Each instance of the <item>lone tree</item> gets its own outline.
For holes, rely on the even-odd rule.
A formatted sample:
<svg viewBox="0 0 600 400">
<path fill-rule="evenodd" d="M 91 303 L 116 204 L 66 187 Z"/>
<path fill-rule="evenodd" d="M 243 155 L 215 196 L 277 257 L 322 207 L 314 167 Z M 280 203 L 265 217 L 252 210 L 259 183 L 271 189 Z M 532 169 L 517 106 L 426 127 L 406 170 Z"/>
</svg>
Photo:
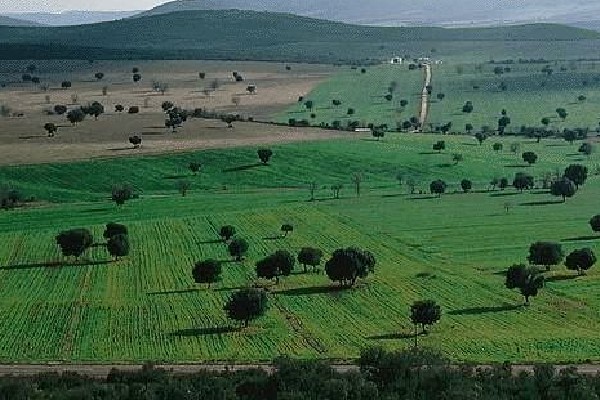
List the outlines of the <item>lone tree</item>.
<svg viewBox="0 0 600 400">
<path fill-rule="evenodd" d="M 273 154 L 272 150 L 270 149 L 259 149 L 257 152 L 259 158 L 263 164 L 264 165 L 268 165 L 269 162 Z"/>
<path fill-rule="evenodd" d="M 513 181 L 513 186 L 518 190 L 521 192 L 526 189 L 532 189 L 534 186 L 534 177 L 526 173 L 520 172 L 518 172 L 518 174 L 517 172 Z"/>
<path fill-rule="evenodd" d="M 565 169 L 564 176 L 571 180 L 575 185 L 577 189 L 579 186 L 584 184 L 587 179 L 588 173 L 588 168 L 582 165 L 578 164 L 572 164 Z"/>
<path fill-rule="evenodd" d="M 69 81 L 63 81 L 61 84 L 61 88 L 66 89 L 70 88 L 72 87 L 72 83 Z"/>
<path fill-rule="evenodd" d="M 463 192 L 468 193 L 472 188 L 472 183 L 471 181 L 467 179 L 463 179 L 461 182 L 461 187 L 463 191 Z"/>
<path fill-rule="evenodd" d="M 467 101 L 463 106 L 462 108 L 462 112 L 465 113 L 469 114 L 473 112 L 474 108 L 472 103 L 471 101 Z"/>
<path fill-rule="evenodd" d="M 441 307 L 432 300 L 426 300 L 424 301 L 416 301 L 411 307 L 411 313 L 410 317 L 411 321 L 415 326 L 415 336 L 417 336 L 417 328 L 420 324 L 422 330 L 422 334 L 428 334 L 426 327 L 434 324 L 440 320 L 441 316 Z"/>
<path fill-rule="evenodd" d="M 126 201 L 130 200 L 133 196 L 133 190 L 127 185 L 122 186 L 114 186 L 112 190 L 112 199 L 116 204 L 118 206 L 122 206 Z"/>
<path fill-rule="evenodd" d="M 359 197 L 360 197 L 361 191 L 361 186 L 363 178 L 361 173 L 354 173 L 352 176 L 352 183 L 354 184 L 356 196 Z"/>
<path fill-rule="evenodd" d="M 259 278 L 270 279 L 275 279 L 278 285 L 281 276 L 289 276 L 293 269 L 295 262 L 294 258 L 288 251 L 280 250 L 264 258 L 256 263 L 256 273 Z"/>
<path fill-rule="evenodd" d="M 548 242 L 537 242 L 530 245 L 528 260 L 531 265 L 537 265 L 544 266 L 548 272 L 552 266 L 559 265 L 563 258 L 562 246 L 558 243 Z"/>
<path fill-rule="evenodd" d="M 134 149 L 136 149 L 140 147 L 142 142 L 142 138 L 140 136 L 136 135 L 129 137 L 129 143 L 133 145 Z"/>
<path fill-rule="evenodd" d="M 555 196 L 561 196 L 564 203 L 566 200 L 566 198 L 570 198 L 574 196 L 577 190 L 575 185 L 568 177 L 564 177 L 559 180 L 552 182 L 550 189 L 551 194 Z"/>
<path fill-rule="evenodd" d="M 590 219 L 589 223 L 591 227 L 594 232 L 600 232 L 600 215 L 596 215 Z"/>
<path fill-rule="evenodd" d="M 58 127 L 53 123 L 47 123 L 44 125 L 44 129 L 48 132 L 48 136 L 50 137 L 54 137 L 56 132 L 58 131 Z"/>
<path fill-rule="evenodd" d="M 319 249 L 308 247 L 304 247 L 299 251 L 297 258 L 298 262 L 302 265 L 305 273 L 307 273 L 307 266 L 311 266 L 314 273 L 315 268 L 321 264 L 321 260 L 323 256 L 323 252 Z"/>
<path fill-rule="evenodd" d="M 229 245 L 228 248 L 230 255 L 235 258 L 236 261 L 242 261 L 247 253 L 249 246 L 248 242 L 244 239 L 239 238 L 237 239 L 233 239 Z"/>
<path fill-rule="evenodd" d="M 340 192 L 343 188 L 343 185 L 341 184 L 335 184 L 330 187 L 333 193 L 335 199 L 339 199 L 340 197 Z"/>
<path fill-rule="evenodd" d="M 90 231 L 86 229 L 74 229 L 72 230 L 65 231 L 56 236 L 56 241 L 61 250 L 63 256 L 68 257 L 72 256 L 77 259 L 88 249 L 93 245 L 94 241 L 93 237 Z"/>
<path fill-rule="evenodd" d="M 226 225 L 221 227 L 219 234 L 223 241 L 226 242 L 230 240 L 236 233 L 236 228 L 230 225 Z"/>
<path fill-rule="evenodd" d="M 463 161 L 464 159 L 463 155 L 459 153 L 455 153 L 454 155 L 453 153 L 453 158 L 454 165 L 457 165 L 458 163 Z"/>
<path fill-rule="evenodd" d="M 58 104 L 54 106 L 54 112 L 59 115 L 62 115 L 66 113 L 67 111 L 67 106 Z"/>
<path fill-rule="evenodd" d="M 248 327 L 250 321 L 254 320 L 263 315 L 268 310 L 268 299 L 266 293 L 262 290 L 251 288 L 247 288 L 234 293 L 224 307 L 228 318 L 240 322 L 244 324 L 244 327 Z"/>
<path fill-rule="evenodd" d="M 130 250 L 130 246 L 128 236 L 125 234 L 118 234 L 110 237 L 107 242 L 106 246 L 107 250 L 111 256 L 115 258 L 115 260 L 119 260 L 120 257 L 124 257 L 128 255 Z"/>
<path fill-rule="evenodd" d="M 519 289 L 525 300 L 525 305 L 528 306 L 530 297 L 536 297 L 539 291 L 544 285 L 544 276 L 536 269 L 522 265 L 512 265 L 507 272 L 505 286 L 509 289 Z"/>
<path fill-rule="evenodd" d="M 125 109 L 123 105 L 119 104 L 115 105 L 115 112 L 116 112 L 120 113 L 124 111 L 124 109 Z"/>
<path fill-rule="evenodd" d="M 325 270 L 330 280 L 339 282 L 343 286 L 353 286 L 358 278 L 366 278 L 369 273 L 373 273 L 376 261 L 372 253 L 356 248 L 337 249 L 325 265 Z"/>
<path fill-rule="evenodd" d="M 79 109 L 74 109 L 68 112 L 67 114 L 67 118 L 71 124 L 75 126 L 76 125 L 81 122 L 85 119 L 85 115 L 84 111 L 78 108 Z"/>
<path fill-rule="evenodd" d="M 493 146 L 493 150 L 497 152 L 501 152 L 503 148 L 503 147 L 502 143 L 494 143 Z"/>
<path fill-rule="evenodd" d="M 536 162 L 538 158 L 537 154 L 536 154 L 533 152 L 526 152 L 522 154 L 522 156 L 523 160 L 529 164 L 530 166 Z"/>
<path fill-rule="evenodd" d="M 430 183 L 430 190 L 432 194 L 437 194 L 438 198 L 446 191 L 446 183 L 441 180 L 437 180 Z"/>
<path fill-rule="evenodd" d="M 480 131 L 478 131 L 475 135 L 475 137 L 479 143 L 481 145 L 488 137 L 487 133 Z"/>
<path fill-rule="evenodd" d="M 104 239 L 109 239 L 114 236 L 121 235 L 128 235 L 128 228 L 124 225 L 116 223 L 110 223 L 106 224 L 106 228 L 103 234 Z"/>
<path fill-rule="evenodd" d="M 100 115 L 104 113 L 104 106 L 100 103 L 96 101 L 92 103 L 92 104 L 85 107 L 82 107 L 82 111 L 88 115 L 93 116 L 94 116 L 95 120 L 97 120 Z"/>
<path fill-rule="evenodd" d="M 593 147 L 591 143 L 584 143 L 579 147 L 578 152 L 583 154 L 587 156 L 590 156 L 593 152 Z"/>
<path fill-rule="evenodd" d="M 446 148 L 445 141 L 441 140 L 434 144 L 433 144 L 432 148 L 434 151 L 438 151 L 438 153 L 439 153 Z"/>
<path fill-rule="evenodd" d="M 196 262 L 192 271 L 192 275 L 195 283 L 200 284 L 207 284 L 209 289 L 212 283 L 216 283 L 220 280 L 222 271 L 222 264 L 218 261 L 212 259 Z"/>
<path fill-rule="evenodd" d="M 98 73 L 94 73 L 96 74 L 94 75 L 96 79 L 100 81 L 101 80 L 104 78 L 104 73 L 100 72 L 96 72 Z"/>
<path fill-rule="evenodd" d="M 375 127 L 372 131 L 372 136 L 376 138 L 377 140 L 378 141 L 385 136 L 385 132 L 383 128 L 379 127 Z"/>
<path fill-rule="evenodd" d="M 474 127 L 471 123 L 467 123 L 465 126 L 465 131 L 469 134 L 473 131 Z"/>
<path fill-rule="evenodd" d="M 589 248 L 584 248 L 582 249 L 575 250 L 568 255 L 565 260 L 565 265 L 569 270 L 578 271 L 579 275 L 584 275 L 586 270 L 588 270 L 596 263 L 597 259 L 593 251 Z"/>
<path fill-rule="evenodd" d="M 281 227 L 281 231 L 283 232 L 283 236 L 286 237 L 287 237 L 289 233 L 293 232 L 294 228 L 292 224 L 283 224 Z"/>
<path fill-rule="evenodd" d="M 179 180 L 177 183 L 177 188 L 181 195 L 184 197 L 188 194 L 187 193 L 191 188 L 191 182 L 187 180 Z"/>
<path fill-rule="evenodd" d="M 192 162 L 189 164 L 189 168 L 191 172 L 195 175 L 197 175 L 200 170 L 202 166 L 202 164 L 198 162 Z"/>
</svg>

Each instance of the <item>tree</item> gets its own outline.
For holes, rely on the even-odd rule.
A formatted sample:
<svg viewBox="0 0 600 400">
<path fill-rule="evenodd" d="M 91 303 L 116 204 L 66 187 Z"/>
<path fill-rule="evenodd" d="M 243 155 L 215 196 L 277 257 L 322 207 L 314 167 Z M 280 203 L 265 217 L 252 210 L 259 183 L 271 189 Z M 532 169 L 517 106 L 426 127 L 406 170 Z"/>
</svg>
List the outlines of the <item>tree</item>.
<svg viewBox="0 0 600 400">
<path fill-rule="evenodd" d="M 192 270 L 192 276 L 196 284 L 207 284 L 209 289 L 212 283 L 216 283 L 220 280 L 222 271 L 222 265 L 220 262 L 213 259 L 208 259 L 208 260 L 196 262 Z"/>
<path fill-rule="evenodd" d="M 334 198 L 339 199 L 340 193 L 340 192 L 343 188 L 343 185 L 341 184 L 335 184 L 330 187 L 333 193 L 334 197 Z"/>
<path fill-rule="evenodd" d="M 582 249 L 575 250 L 568 255 L 565 260 L 565 265 L 569 270 L 578 271 L 579 275 L 583 275 L 588 270 L 595 264 L 597 260 L 595 255 L 593 251 L 589 248 L 584 248 Z"/>
<path fill-rule="evenodd" d="M 190 182 L 186 180 L 179 180 L 177 184 L 178 191 L 179 191 L 183 198 L 184 197 L 188 194 L 187 193 L 191 188 L 191 182 Z"/>
<path fill-rule="evenodd" d="M 134 149 L 136 149 L 140 147 L 142 142 L 142 138 L 140 136 L 136 135 L 129 137 L 129 143 L 133 145 L 134 147 Z"/>
<path fill-rule="evenodd" d="M 225 242 L 229 241 L 236 233 L 236 229 L 234 226 L 228 225 L 224 225 L 226 226 L 222 226 L 220 230 L 219 235 L 222 239 Z"/>
<path fill-rule="evenodd" d="M 255 86 L 257 85 L 248 85 L 246 89 L 247 92 L 252 95 L 256 94 L 257 87 Z"/>
<path fill-rule="evenodd" d="M 594 232 L 600 232 L 600 215 L 596 215 L 590 219 L 589 223 L 591 227 Z"/>
<path fill-rule="evenodd" d="M 128 228 L 124 225 L 116 223 L 110 223 L 106 224 L 106 228 L 103 234 L 104 239 L 109 239 L 114 236 L 119 235 L 128 235 Z"/>
<path fill-rule="evenodd" d="M 140 72 L 140 71 L 139 67 L 133 67 L 132 69 L 132 73 L 135 74 Z"/>
<path fill-rule="evenodd" d="M 189 168 L 191 172 L 195 175 L 199 172 L 202 166 L 202 164 L 198 162 L 192 162 L 189 164 Z"/>
<path fill-rule="evenodd" d="M 564 108 L 558 108 L 557 107 L 556 112 L 561 120 L 563 121 L 567 118 L 568 114 Z"/>
<path fill-rule="evenodd" d="M 115 105 L 115 112 L 116 112 L 120 113 L 124 111 L 124 106 L 120 104 L 116 104 L 118 105 Z"/>
<path fill-rule="evenodd" d="M 534 152 L 526 152 L 522 154 L 522 156 L 523 160 L 529 164 L 530 166 L 536 162 L 538 157 Z"/>
<path fill-rule="evenodd" d="M 471 133 L 474 128 L 472 124 L 471 123 L 467 123 L 465 126 L 465 131 L 469 134 Z"/>
<path fill-rule="evenodd" d="M 269 162 L 273 154 L 272 150 L 270 149 L 259 149 L 257 152 L 259 158 L 263 164 L 264 165 L 268 165 Z"/>
<path fill-rule="evenodd" d="M 462 112 L 464 113 L 468 113 L 468 114 L 472 113 L 474 109 L 473 105 L 471 101 L 467 101 L 463 106 L 462 108 Z"/>
<path fill-rule="evenodd" d="M 565 202 L 567 198 L 573 197 L 576 192 L 576 186 L 568 177 L 564 177 L 551 183 L 550 190 L 551 194 L 555 196 L 560 196 L 563 198 L 563 202 Z"/>
<path fill-rule="evenodd" d="M 497 152 L 498 152 L 502 151 L 503 147 L 502 143 L 494 143 L 493 146 L 493 150 Z"/>
<path fill-rule="evenodd" d="M 534 186 L 534 179 L 531 175 L 521 172 L 518 173 L 517 172 L 513 181 L 513 186 L 518 190 L 522 192 L 526 189 L 532 189 Z"/>
<path fill-rule="evenodd" d="M 512 265 L 507 272 L 505 286 L 509 289 L 519 289 L 525 300 L 525 305 L 529 305 L 529 301 L 530 297 L 535 297 L 544 285 L 544 278 L 542 274 L 540 274 L 538 270 L 534 268 L 529 268 L 524 265 Z"/>
<path fill-rule="evenodd" d="M 319 249 L 308 247 L 303 247 L 298 254 L 297 259 L 300 264 L 303 265 L 304 273 L 307 273 L 307 266 L 311 266 L 314 273 L 316 267 L 321 264 L 321 260 L 323 256 L 323 252 Z"/>
<path fill-rule="evenodd" d="M 279 278 L 282 276 L 289 276 L 293 269 L 295 262 L 294 258 L 288 251 L 280 250 L 256 263 L 256 273 L 259 278 L 270 279 L 275 279 L 277 284 L 279 283 Z"/>
<path fill-rule="evenodd" d="M 139 82 L 142 78 L 141 74 L 139 73 L 134 73 L 132 77 L 134 83 L 135 83 Z"/>
<path fill-rule="evenodd" d="M 439 154 L 440 152 L 446 148 L 445 141 L 441 140 L 433 144 L 432 148 L 434 151 L 438 151 Z"/>
<path fill-rule="evenodd" d="M 578 152 L 587 155 L 585 156 L 589 156 L 591 155 L 593 151 L 593 147 L 591 143 L 584 143 L 579 147 Z"/>
<path fill-rule="evenodd" d="M 352 181 L 354 185 L 355 189 L 356 196 L 359 197 L 360 197 L 361 191 L 361 186 L 363 178 L 361 173 L 354 173 L 352 176 Z"/>
<path fill-rule="evenodd" d="M 66 113 L 67 111 L 67 106 L 63 105 L 55 105 L 54 108 L 54 112 L 59 115 L 62 115 Z"/>
<path fill-rule="evenodd" d="M 314 102 L 311 100 L 307 100 L 304 104 L 304 105 L 309 111 L 313 111 L 312 110 L 314 106 Z"/>
<path fill-rule="evenodd" d="M 248 242 L 244 239 L 239 238 L 237 239 L 233 239 L 229 245 L 228 248 L 230 255 L 235 258 L 238 262 L 243 260 L 249 248 Z"/>
<path fill-rule="evenodd" d="M 100 72 L 96 72 L 98 73 L 94 73 L 96 74 L 94 75 L 96 79 L 100 81 L 101 80 L 104 78 L 104 73 Z"/>
<path fill-rule="evenodd" d="M 550 270 L 551 266 L 560 264 L 563 258 L 562 246 L 558 243 L 546 242 L 537 242 L 530 245 L 528 260 L 531 265 L 540 265 L 546 267 L 546 270 Z"/>
<path fill-rule="evenodd" d="M 463 155 L 459 153 L 455 153 L 454 155 L 453 153 L 453 161 L 456 166 L 458 163 L 463 161 L 464 159 Z"/>
<path fill-rule="evenodd" d="M 355 113 L 355 109 L 353 108 L 348 108 L 347 113 L 347 115 L 354 115 Z"/>
<path fill-rule="evenodd" d="M 443 93 L 438 93 L 437 96 L 436 96 L 439 101 L 441 101 L 445 98 L 445 94 Z"/>
<path fill-rule="evenodd" d="M 203 80 L 206 78 L 206 73 L 204 72 L 199 72 L 199 78 Z"/>
<path fill-rule="evenodd" d="M 503 190 L 507 188 L 509 184 L 508 183 L 508 179 L 505 177 L 504 177 L 500 179 L 499 186 L 500 189 Z"/>
<path fill-rule="evenodd" d="M 82 108 L 82 111 L 87 114 L 93 116 L 97 120 L 100 115 L 104 113 L 104 106 L 100 103 L 96 101 L 90 105 Z"/>
<path fill-rule="evenodd" d="M 475 137 L 479 143 L 481 145 L 487 138 L 487 134 L 484 132 L 477 132 L 475 135 Z"/>
<path fill-rule="evenodd" d="M 127 234 L 118 234 L 113 236 L 108 239 L 106 247 L 109 254 L 117 260 L 121 257 L 124 257 L 128 255 L 130 250 L 130 246 Z"/>
<path fill-rule="evenodd" d="M 69 81 L 64 81 L 61 83 L 61 87 L 64 89 L 67 89 L 72 87 L 72 83 Z"/>
<path fill-rule="evenodd" d="M 125 202 L 129 200 L 133 197 L 133 193 L 131 188 L 127 184 L 122 186 L 114 186 L 112 190 L 112 199 L 116 204 L 118 206 L 122 206 Z"/>
<path fill-rule="evenodd" d="M 366 278 L 369 273 L 373 273 L 376 262 L 372 253 L 356 248 L 337 249 L 325 265 L 325 270 L 330 280 L 339 282 L 342 286 L 353 286 L 358 278 Z"/>
<path fill-rule="evenodd" d="M 56 236 L 56 241 L 61 250 L 63 256 L 67 257 L 72 256 L 77 259 L 88 249 L 92 246 L 94 242 L 93 237 L 90 231 L 86 229 L 74 229 L 72 230 L 65 231 Z"/>
<path fill-rule="evenodd" d="M 58 127 L 53 123 L 47 123 L 44 125 L 44 129 L 48 132 L 48 136 L 50 137 L 54 137 L 55 133 L 58 131 Z"/>
<path fill-rule="evenodd" d="M 564 139 L 571 144 L 578 138 L 577 132 L 574 130 L 568 129 L 570 130 L 565 130 L 564 135 Z"/>
<path fill-rule="evenodd" d="M 444 193 L 445 193 L 446 187 L 446 183 L 441 180 L 437 180 L 430 183 L 430 190 L 432 194 L 437 194 L 438 198 Z"/>
<path fill-rule="evenodd" d="M 437 305 L 435 301 L 431 300 L 427 300 L 423 301 L 417 301 L 411 305 L 411 313 L 410 317 L 411 321 L 415 326 L 415 330 L 418 325 L 421 325 L 422 331 L 423 334 L 427 334 L 426 326 L 430 326 L 434 324 L 440 320 L 441 316 L 441 307 Z"/>
<path fill-rule="evenodd" d="M 400 100 L 400 106 L 404 108 L 405 107 L 409 104 L 408 100 L 402 99 L 404 100 Z"/>
<path fill-rule="evenodd" d="M 283 233 L 286 238 L 289 233 L 293 232 L 294 228 L 293 225 L 289 224 L 284 224 L 281 226 L 281 230 Z"/>
<path fill-rule="evenodd" d="M 244 327 L 248 327 L 250 321 L 254 320 L 263 315 L 268 310 L 268 299 L 266 293 L 262 290 L 251 288 L 247 288 L 234 293 L 224 307 L 228 318 L 236 321 L 243 322 Z"/>
<path fill-rule="evenodd" d="M 550 121 L 550 119 L 546 117 L 542 118 L 541 120 L 542 126 L 543 124 L 545 128 L 546 127 L 549 125 Z"/>
<path fill-rule="evenodd" d="M 461 182 L 461 187 L 464 192 L 467 193 L 472 189 L 472 183 L 470 180 L 464 179 Z"/>
<path fill-rule="evenodd" d="M 584 184 L 587 179 L 588 173 L 588 167 L 578 164 L 572 164 L 565 169 L 564 176 L 571 180 L 575 185 L 577 189 L 579 186 Z"/>
<path fill-rule="evenodd" d="M 67 113 L 67 118 L 72 125 L 76 125 L 84 120 L 86 114 L 80 109 L 73 109 Z"/>
<path fill-rule="evenodd" d="M 376 138 L 377 140 L 378 141 L 385 136 L 385 134 L 384 129 L 383 129 L 379 127 L 375 127 L 372 131 L 372 136 Z"/>
</svg>

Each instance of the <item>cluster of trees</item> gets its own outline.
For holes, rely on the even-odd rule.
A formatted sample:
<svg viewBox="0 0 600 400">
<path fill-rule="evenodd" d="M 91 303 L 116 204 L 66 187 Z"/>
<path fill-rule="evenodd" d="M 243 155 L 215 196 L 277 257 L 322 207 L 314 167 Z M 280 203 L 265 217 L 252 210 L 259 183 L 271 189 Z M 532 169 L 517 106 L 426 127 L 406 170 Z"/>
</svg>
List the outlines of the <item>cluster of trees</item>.
<svg viewBox="0 0 600 400">
<path fill-rule="evenodd" d="M 0 208 L 6 210 L 14 209 L 24 202 L 24 197 L 21 191 L 13 187 L 7 186 L 0 186 Z"/>
<path fill-rule="evenodd" d="M 56 242 L 60 249 L 63 256 L 78 259 L 87 252 L 90 248 L 99 246 L 94 240 L 92 233 L 88 229 L 78 228 L 60 232 L 55 238 Z M 128 234 L 128 230 L 126 226 L 114 223 L 108 223 L 103 235 L 107 242 L 101 245 L 105 246 L 109 254 L 117 260 L 121 257 L 127 256 L 130 250 Z"/>
<path fill-rule="evenodd" d="M 66 105 L 58 104 L 54 106 L 53 111 L 60 116 L 66 114 L 67 120 L 73 125 L 77 125 L 85 120 L 86 115 L 92 116 L 96 119 L 105 112 L 104 106 L 100 103 L 95 101 L 87 105 L 72 109 L 69 112 Z M 44 126 L 45 131 L 47 132 L 49 137 L 54 137 L 59 128 L 56 124 L 48 122 Z"/>
<path fill-rule="evenodd" d="M 188 111 L 175 106 L 172 102 L 168 101 L 164 101 L 161 106 L 167 117 L 165 120 L 165 128 L 171 128 L 174 133 L 177 127 L 181 127 L 183 123 L 187 121 L 188 117 Z"/>
<path fill-rule="evenodd" d="M 469 365 L 455 365 L 437 352 L 427 349 L 389 351 L 372 346 L 363 350 L 356 364 L 344 369 L 333 367 L 325 361 L 309 360 L 296 360 L 284 357 L 273 360 L 273 373 L 258 369 L 218 372 L 207 371 L 187 374 L 177 374 L 147 364 L 138 371 L 112 370 L 105 379 L 92 378 L 73 372 L 58 374 L 42 374 L 31 377 L 6 376 L 0 378 L 0 398 L 13 400 L 36 399 L 155 400 L 259 400 L 326 399 L 330 400 L 387 399 L 407 400 L 422 399 L 461 399 L 511 400 L 517 398 L 532 400 L 595 399 L 600 396 L 600 376 L 579 374 L 575 368 L 568 368 L 558 372 L 553 365 L 536 364 L 532 372 L 513 374 L 509 365 L 497 365 L 482 370 Z"/>
</svg>

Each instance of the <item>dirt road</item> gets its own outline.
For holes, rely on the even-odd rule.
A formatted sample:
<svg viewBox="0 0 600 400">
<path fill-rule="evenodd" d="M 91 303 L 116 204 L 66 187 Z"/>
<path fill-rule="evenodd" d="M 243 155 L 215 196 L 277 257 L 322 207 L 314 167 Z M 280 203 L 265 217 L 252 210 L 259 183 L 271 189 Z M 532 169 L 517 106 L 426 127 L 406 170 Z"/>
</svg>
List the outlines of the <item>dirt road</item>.
<svg viewBox="0 0 600 400">
<path fill-rule="evenodd" d="M 424 127 L 427 120 L 429 108 L 429 96 L 427 88 L 431 85 L 432 79 L 432 69 L 431 64 L 425 64 L 425 76 L 424 85 L 421 98 L 421 107 L 419 120 L 420 126 L 420 131 L 423 131 L 423 127 Z"/>
</svg>

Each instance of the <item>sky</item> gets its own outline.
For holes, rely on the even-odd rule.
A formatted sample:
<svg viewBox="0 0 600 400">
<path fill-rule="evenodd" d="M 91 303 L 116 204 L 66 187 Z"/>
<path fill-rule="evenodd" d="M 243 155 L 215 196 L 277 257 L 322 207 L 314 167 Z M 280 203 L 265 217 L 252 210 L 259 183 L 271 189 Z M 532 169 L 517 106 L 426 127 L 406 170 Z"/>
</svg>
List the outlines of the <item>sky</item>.
<svg viewBox="0 0 600 400">
<path fill-rule="evenodd" d="M 142 10 L 149 9 L 167 1 L 165 0 L 72 0 L 0 0 L 0 12 L 52 12 L 70 10 L 96 10 L 101 11 L 124 10 Z"/>
</svg>

